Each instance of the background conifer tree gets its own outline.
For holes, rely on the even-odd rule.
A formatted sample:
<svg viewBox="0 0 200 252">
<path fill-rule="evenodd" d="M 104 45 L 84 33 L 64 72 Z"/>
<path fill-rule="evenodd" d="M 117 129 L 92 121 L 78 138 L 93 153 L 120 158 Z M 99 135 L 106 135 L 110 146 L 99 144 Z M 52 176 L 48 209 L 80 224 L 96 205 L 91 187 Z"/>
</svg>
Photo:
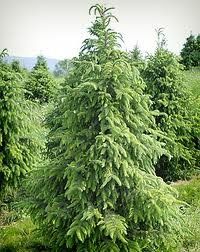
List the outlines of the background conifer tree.
<svg viewBox="0 0 200 252">
<path fill-rule="evenodd" d="M 155 117 L 157 125 L 160 130 L 166 133 L 167 137 L 166 142 L 166 148 L 171 154 L 171 159 L 164 154 L 156 165 L 156 172 L 158 176 L 160 176 L 166 180 L 173 180 L 184 179 L 191 175 L 194 170 L 198 153 L 195 143 L 196 136 L 199 123 L 198 114 L 198 109 L 194 109 L 193 102 L 189 92 L 183 84 L 183 75 L 182 71 L 183 67 L 178 61 L 178 58 L 172 53 L 165 49 L 166 41 L 161 28 L 158 32 L 158 40 L 157 49 L 154 55 L 150 56 L 148 60 L 146 69 L 143 72 L 143 76 L 147 84 L 146 92 L 150 94 L 153 102 L 152 109 L 157 110 L 162 113 Z"/>
<path fill-rule="evenodd" d="M 46 60 L 43 56 L 37 56 L 37 61 L 30 74 L 26 83 L 27 94 L 26 95 L 28 99 L 35 101 L 37 101 L 42 104 L 42 103 L 46 103 L 50 101 L 53 97 L 56 91 L 56 83 L 54 79 L 52 74 L 49 71 Z"/>
<path fill-rule="evenodd" d="M 37 131 L 34 127 L 34 117 L 31 113 L 31 105 L 25 101 L 23 83 L 21 75 L 13 70 L 10 65 L 0 62 L 0 201 L 4 198 L 6 193 L 10 190 L 15 189 L 19 186 L 22 180 L 34 165 L 37 158 L 40 144 L 37 141 Z"/>
<path fill-rule="evenodd" d="M 182 58 L 181 61 L 182 64 L 188 69 L 192 67 L 195 67 L 200 66 L 200 35 L 195 36 L 192 34 L 187 38 L 186 39 L 186 43 L 184 44 L 180 54 Z"/>
<path fill-rule="evenodd" d="M 156 140 L 157 136 L 154 127 L 154 119 L 148 108 L 150 102 L 148 96 L 143 94 L 144 84 L 142 80 L 137 74 L 133 74 L 125 53 L 119 50 L 118 39 L 121 36 L 110 28 L 110 20 L 115 17 L 109 12 L 112 8 L 106 9 L 99 5 L 91 7 L 97 18 L 89 30 L 91 38 L 85 40 L 79 57 L 74 61 L 72 73 L 68 76 L 66 84 L 62 91 L 63 95 L 52 113 L 47 119 L 51 129 L 48 138 L 48 155 L 49 161 L 46 166 L 41 167 L 33 173 L 28 185 L 30 196 L 28 200 L 28 209 L 34 221 L 38 223 L 42 232 L 52 247 L 53 251 L 85 251 L 89 252 L 124 251 L 175 251 L 177 247 L 177 233 L 181 230 L 179 218 L 179 204 L 174 197 L 173 190 L 154 174 L 154 164 L 164 151 L 161 143 Z"/>
<path fill-rule="evenodd" d="M 24 71 L 28 71 L 23 68 L 22 67 L 20 64 L 21 63 L 17 60 L 13 60 L 10 64 L 12 71 L 13 69 L 16 73 L 20 73 L 22 75 L 26 72 Z"/>
<path fill-rule="evenodd" d="M 65 60 L 61 60 L 55 65 L 55 69 L 54 72 L 53 72 L 56 77 L 63 77 L 67 76 L 69 72 L 72 68 L 73 67 L 72 63 L 70 59 L 63 59 Z"/>
<path fill-rule="evenodd" d="M 135 46 L 132 51 L 131 51 L 128 53 L 128 57 L 130 61 L 130 64 L 134 67 L 132 68 L 137 67 L 138 70 L 141 71 L 145 68 L 145 59 L 144 61 L 143 56 L 140 49 L 139 49 L 138 45 L 135 45 Z"/>
</svg>

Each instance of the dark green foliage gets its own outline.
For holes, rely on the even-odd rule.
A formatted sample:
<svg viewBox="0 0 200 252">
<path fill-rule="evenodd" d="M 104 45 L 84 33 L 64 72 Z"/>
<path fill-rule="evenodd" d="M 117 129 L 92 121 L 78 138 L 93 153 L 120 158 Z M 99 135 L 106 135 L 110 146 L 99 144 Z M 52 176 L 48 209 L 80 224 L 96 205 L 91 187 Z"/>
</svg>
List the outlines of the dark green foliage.
<svg viewBox="0 0 200 252">
<path fill-rule="evenodd" d="M 159 129 L 166 133 L 167 138 L 165 140 L 166 144 L 166 148 L 170 153 L 172 157 L 170 160 L 166 155 L 163 155 L 156 166 L 156 174 L 167 180 L 174 180 L 187 178 L 193 172 L 196 163 L 195 159 L 198 151 L 196 149 L 194 138 L 198 141 L 197 132 L 199 122 L 198 115 L 199 117 L 198 111 L 193 110 L 193 102 L 189 92 L 183 85 L 183 80 L 182 67 L 179 63 L 175 55 L 169 52 L 163 45 L 158 47 L 154 55 L 149 57 L 145 71 L 142 73 L 147 84 L 146 92 L 150 94 L 153 101 L 152 108 L 159 111 L 161 113 L 156 116 L 156 122 Z"/>
<path fill-rule="evenodd" d="M 184 44 L 180 54 L 182 58 L 181 63 L 188 69 L 192 67 L 200 66 L 200 35 L 195 36 L 191 34 L 186 40 L 186 43 Z"/>
<path fill-rule="evenodd" d="M 49 102 L 54 96 L 57 89 L 56 87 L 56 83 L 48 68 L 47 63 L 44 57 L 40 56 L 38 56 L 36 64 L 29 75 L 28 79 L 26 83 L 26 88 L 28 92 L 26 93 L 26 97 L 31 100 L 36 101 L 42 104 L 43 103 Z"/>
<path fill-rule="evenodd" d="M 10 65 L 12 70 L 18 73 L 21 73 L 22 74 L 24 70 L 21 66 L 19 61 L 17 60 L 13 60 Z"/>
<path fill-rule="evenodd" d="M 35 161 L 35 157 L 38 153 L 38 149 L 39 145 L 36 141 L 33 117 L 31 114 L 32 109 L 31 104 L 25 101 L 21 75 L 13 71 L 10 66 L 4 63 L 0 63 L 0 201 L 4 198 L 6 191 L 13 187 L 15 189 L 20 185 L 21 179 L 25 177 L 27 173 L 32 167 Z"/>
<path fill-rule="evenodd" d="M 181 235 L 181 227 L 179 207 L 179 203 L 175 198 L 176 192 L 154 175 L 154 164 L 163 153 L 162 144 L 157 140 L 153 116 L 149 109 L 149 97 L 143 93 L 144 83 L 137 73 L 133 73 L 126 54 L 120 51 L 117 40 L 120 36 L 108 27 L 113 16 L 109 11 L 113 8 L 107 9 L 99 5 L 90 8 L 96 13 L 96 19 L 90 30 L 91 38 L 85 40 L 79 58 L 74 61 L 74 67 L 72 73 L 68 76 L 66 84 L 62 91 L 62 96 L 54 110 L 48 118 L 48 124 L 51 128 L 48 138 L 48 161 L 46 165 L 33 172 L 31 177 L 27 184 L 30 195 L 28 199 L 28 209 L 31 216 L 40 227 L 42 233 L 52 247 L 52 251 L 62 251 L 113 252 L 128 251 L 132 252 L 141 251 L 149 252 L 156 251 L 176 251 L 178 240 L 177 234 Z"/>
<path fill-rule="evenodd" d="M 34 67 L 33 66 L 33 70 L 38 70 L 43 69 L 47 71 L 48 69 L 48 67 L 46 59 L 42 56 L 38 56 L 37 59 L 37 61 Z"/>
<path fill-rule="evenodd" d="M 3 49 L 1 53 L 0 51 L 0 60 L 1 60 L 6 56 L 8 55 L 8 50 L 7 49 Z"/>
</svg>

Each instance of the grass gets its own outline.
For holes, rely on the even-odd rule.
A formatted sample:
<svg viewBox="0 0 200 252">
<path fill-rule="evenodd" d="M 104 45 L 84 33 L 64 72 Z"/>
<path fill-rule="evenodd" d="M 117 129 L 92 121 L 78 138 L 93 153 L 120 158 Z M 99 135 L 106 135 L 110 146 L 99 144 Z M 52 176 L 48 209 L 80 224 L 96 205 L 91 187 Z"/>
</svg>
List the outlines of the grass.
<svg viewBox="0 0 200 252">
<path fill-rule="evenodd" d="M 44 242 L 38 235 L 36 227 L 28 217 L 14 222 L 13 222 L 8 225 L 0 227 L 0 251 L 3 252 L 25 252 L 48 251 L 45 247 Z"/>
<path fill-rule="evenodd" d="M 200 176 L 198 176 L 189 181 L 179 181 L 171 185 L 179 191 L 179 199 L 185 201 L 188 205 L 184 210 L 184 217 L 188 232 L 183 237 L 182 247 L 179 252 L 200 252 L 200 189 Z M 27 217 L 17 221 L 13 221 L 8 224 L 0 226 L 0 252 L 22 252 L 51 251 L 45 247 L 45 243 L 37 231 L 37 227 L 31 222 L 30 218 Z"/>
<path fill-rule="evenodd" d="M 200 67 L 196 67 L 186 71 L 184 73 L 184 83 L 192 92 L 195 96 L 200 96 Z"/>
<path fill-rule="evenodd" d="M 184 201 L 188 203 L 188 207 L 186 207 L 184 216 L 186 225 L 187 225 L 188 231 L 185 235 L 183 241 L 183 246 L 181 252 L 200 252 L 200 192 L 199 194 L 200 188 L 200 176 L 198 176 L 189 181 L 180 181 L 173 184 L 174 187 L 178 190 L 179 194 L 179 199 Z"/>
</svg>

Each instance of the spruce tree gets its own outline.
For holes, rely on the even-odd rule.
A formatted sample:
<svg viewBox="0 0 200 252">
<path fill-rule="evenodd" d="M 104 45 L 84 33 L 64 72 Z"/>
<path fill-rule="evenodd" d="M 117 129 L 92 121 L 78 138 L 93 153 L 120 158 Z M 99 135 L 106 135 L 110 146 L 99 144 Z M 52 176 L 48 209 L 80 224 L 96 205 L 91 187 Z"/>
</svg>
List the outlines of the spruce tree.
<svg viewBox="0 0 200 252">
<path fill-rule="evenodd" d="M 139 45 L 135 45 L 135 46 L 132 51 L 131 50 L 128 54 L 128 57 L 130 61 L 130 64 L 134 67 L 132 68 L 136 67 L 138 70 L 142 71 L 145 67 L 145 60 L 143 58 L 141 51 L 138 46 Z"/>
<path fill-rule="evenodd" d="M 3 200 L 7 192 L 14 190 L 20 186 L 22 180 L 33 167 L 38 156 L 40 143 L 37 140 L 37 131 L 34 127 L 34 122 L 33 117 L 30 113 L 31 109 L 31 105 L 25 101 L 24 94 L 23 81 L 21 75 L 17 73 L 6 63 L 0 62 L 0 200 Z"/>
<path fill-rule="evenodd" d="M 14 60 L 10 63 L 11 69 L 17 73 L 23 74 L 24 69 L 22 68 L 19 61 L 18 60 Z"/>
<path fill-rule="evenodd" d="M 72 73 L 68 76 L 66 84 L 63 88 L 61 97 L 53 112 L 48 116 L 48 124 L 51 129 L 48 137 L 47 154 L 49 160 L 45 166 L 40 167 L 32 173 L 32 177 L 27 184 L 29 192 L 28 207 L 31 216 L 49 242 L 53 251 L 85 251 L 89 252 L 124 251 L 176 251 L 178 239 L 177 232 L 181 232 L 179 204 L 171 187 L 155 176 L 154 169 L 154 164 L 163 152 L 162 143 L 158 142 L 152 114 L 149 110 L 149 97 L 143 93 L 144 85 L 141 78 L 131 70 L 126 54 L 119 49 L 118 41 L 119 35 L 110 28 L 110 22 L 114 17 L 110 12 L 111 8 L 107 9 L 100 5 L 96 5 L 90 8 L 96 15 L 96 19 L 89 31 L 91 38 L 85 40 L 79 56 L 74 62 Z"/>
<path fill-rule="evenodd" d="M 150 94 L 153 102 L 152 109 L 157 110 L 160 112 L 156 117 L 156 123 L 159 129 L 166 134 L 166 140 L 165 138 L 166 145 L 165 147 L 171 155 L 171 159 L 165 155 L 162 156 L 156 165 L 156 174 L 166 180 L 175 181 L 179 179 L 185 179 L 191 176 L 194 171 L 196 164 L 195 158 L 199 155 L 195 145 L 196 133 L 193 132 L 197 130 L 199 122 L 197 115 L 198 111 L 193 109 L 192 100 L 189 92 L 183 83 L 183 66 L 178 62 L 178 58 L 172 53 L 168 51 L 165 47 L 166 44 L 164 35 L 160 29 L 158 32 L 158 45 L 154 55 L 149 56 L 146 69 L 142 72 L 147 85 L 146 92 Z"/>
<path fill-rule="evenodd" d="M 26 93 L 26 97 L 31 100 L 39 102 L 41 104 L 49 102 L 54 96 L 56 91 L 56 83 L 54 79 L 52 74 L 49 71 L 46 60 L 43 56 L 37 56 L 37 61 L 30 74 L 26 83 L 26 88 L 28 92 Z"/>
</svg>

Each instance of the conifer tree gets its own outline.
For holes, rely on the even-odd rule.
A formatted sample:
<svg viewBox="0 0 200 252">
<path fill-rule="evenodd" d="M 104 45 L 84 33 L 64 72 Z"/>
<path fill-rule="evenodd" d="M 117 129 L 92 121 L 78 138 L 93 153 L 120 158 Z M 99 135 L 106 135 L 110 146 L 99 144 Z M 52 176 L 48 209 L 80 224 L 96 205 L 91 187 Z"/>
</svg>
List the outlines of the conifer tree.
<svg viewBox="0 0 200 252">
<path fill-rule="evenodd" d="M 128 54 L 128 57 L 130 61 L 130 63 L 133 67 L 137 67 L 137 69 L 141 71 L 143 70 L 145 66 L 145 62 L 142 55 L 141 51 L 138 46 L 139 45 L 135 45 L 135 46 L 132 51 L 131 50 Z"/>
<path fill-rule="evenodd" d="M 37 101 L 42 104 L 50 101 L 54 95 L 56 91 L 56 83 L 52 75 L 49 71 L 46 60 L 43 56 L 37 56 L 37 61 L 30 74 L 26 84 L 27 93 L 26 95 L 28 99 L 35 101 Z"/>
<path fill-rule="evenodd" d="M 54 76 L 59 77 L 64 77 L 68 75 L 70 70 L 71 70 L 73 66 L 71 60 L 69 59 L 65 59 L 63 60 L 57 61 L 59 62 L 55 65 Z"/>
<path fill-rule="evenodd" d="M 149 57 L 146 69 L 142 72 L 147 85 L 146 92 L 150 94 L 153 102 L 152 109 L 157 110 L 161 113 L 156 116 L 156 124 L 161 131 L 165 132 L 167 137 L 165 140 L 166 144 L 166 148 L 169 152 L 171 156 L 171 159 L 164 154 L 156 165 L 156 174 L 166 180 L 170 180 L 186 179 L 193 173 L 196 162 L 195 160 L 198 155 L 198 151 L 195 147 L 194 138 L 196 138 L 194 135 L 198 127 L 199 121 L 196 112 L 193 108 L 191 97 L 189 92 L 183 84 L 183 76 L 182 72 L 183 66 L 178 61 L 177 57 L 166 49 L 165 50 L 166 40 L 161 28 L 158 32 L 158 42 L 155 54 Z"/>
<path fill-rule="evenodd" d="M 25 101 L 21 75 L 12 70 L 12 68 L 7 63 L 0 62 L 0 200 L 4 200 L 3 199 L 9 190 L 16 189 L 20 185 L 22 178 L 24 178 L 33 166 L 38 156 L 40 143 L 37 140 L 37 131 L 34 127 L 34 123 L 33 116 L 30 114 L 31 108 L 30 104 Z"/>
<path fill-rule="evenodd" d="M 10 65 L 12 70 L 13 70 L 18 73 L 22 73 L 21 74 L 23 73 L 23 68 L 21 66 L 19 61 L 17 60 L 13 60 Z"/>
<path fill-rule="evenodd" d="M 190 67 L 195 67 L 200 66 L 200 35 L 194 36 L 192 33 L 186 40 L 185 44 L 184 44 L 180 54 L 182 58 L 181 61 L 181 62 L 186 68 L 187 69 L 192 68 Z"/>
<path fill-rule="evenodd" d="M 91 8 L 96 15 L 96 19 L 89 31 L 91 38 L 85 40 L 79 56 L 74 62 L 72 72 L 68 77 L 57 106 L 48 118 L 48 124 L 51 128 L 48 138 L 47 152 L 49 161 L 46 165 L 33 172 L 32 179 L 28 183 L 29 196 L 28 203 L 29 212 L 33 219 L 37 223 L 50 244 L 53 251 L 85 251 L 89 252 L 124 251 L 176 251 L 177 245 L 177 232 L 181 232 L 179 206 L 171 187 L 155 176 L 154 169 L 154 164 L 164 151 L 161 143 L 156 140 L 157 136 L 154 127 L 154 120 L 152 114 L 149 110 L 149 97 L 143 93 L 144 84 L 139 76 L 132 72 L 125 53 L 119 50 L 118 39 L 121 36 L 110 28 L 110 22 L 114 17 L 110 12 L 111 8 L 107 9 L 97 4 Z"/>
</svg>

